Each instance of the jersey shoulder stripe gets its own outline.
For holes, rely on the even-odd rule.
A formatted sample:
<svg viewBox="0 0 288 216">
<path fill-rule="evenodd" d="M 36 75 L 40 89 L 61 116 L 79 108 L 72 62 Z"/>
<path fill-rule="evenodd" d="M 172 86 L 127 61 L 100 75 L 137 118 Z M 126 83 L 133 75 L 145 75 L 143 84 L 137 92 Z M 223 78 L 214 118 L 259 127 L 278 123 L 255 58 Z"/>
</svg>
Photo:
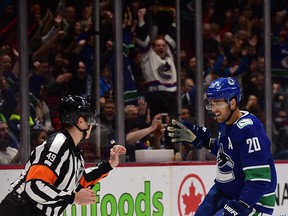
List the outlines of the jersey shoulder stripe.
<svg viewBox="0 0 288 216">
<path fill-rule="evenodd" d="M 238 128 L 242 129 L 243 128 L 246 126 L 251 125 L 253 125 L 253 123 L 252 119 L 248 118 L 244 118 L 244 119 L 239 120 L 237 123 Z"/>
</svg>

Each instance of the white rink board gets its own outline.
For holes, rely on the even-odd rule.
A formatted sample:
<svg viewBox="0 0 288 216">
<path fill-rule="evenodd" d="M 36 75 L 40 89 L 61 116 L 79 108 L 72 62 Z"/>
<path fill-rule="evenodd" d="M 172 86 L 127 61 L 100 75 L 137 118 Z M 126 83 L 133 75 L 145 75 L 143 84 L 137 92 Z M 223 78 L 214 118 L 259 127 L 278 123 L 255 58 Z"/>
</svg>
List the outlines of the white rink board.
<svg viewBox="0 0 288 216">
<path fill-rule="evenodd" d="M 66 211 L 66 216 L 91 216 L 120 215 L 124 215 L 163 216 L 176 216 L 174 215 L 184 216 L 187 203 L 197 207 L 198 203 L 197 201 L 201 201 L 212 185 L 216 172 L 216 168 L 214 164 L 200 163 L 188 163 L 182 164 L 170 163 L 165 163 L 157 165 L 153 164 L 137 165 L 128 167 L 124 166 L 116 168 L 111 171 L 109 175 L 93 188 L 99 200 L 94 204 L 86 207 L 74 206 L 69 206 Z M 276 207 L 273 215 L 278 216 L 288 215 L 288 177 L 287 173 L 288 167 L 288 162 L 286 163 L 276 163 L 276 167 L 278 176 L 278 186 L 276 192 L 278 195 L 279 203 Z M 1 201 L 11 188 L 8 184 L 20 175 L 21 170 L 17 169 L 0 169 L 0 199 Z"/>
</svg>

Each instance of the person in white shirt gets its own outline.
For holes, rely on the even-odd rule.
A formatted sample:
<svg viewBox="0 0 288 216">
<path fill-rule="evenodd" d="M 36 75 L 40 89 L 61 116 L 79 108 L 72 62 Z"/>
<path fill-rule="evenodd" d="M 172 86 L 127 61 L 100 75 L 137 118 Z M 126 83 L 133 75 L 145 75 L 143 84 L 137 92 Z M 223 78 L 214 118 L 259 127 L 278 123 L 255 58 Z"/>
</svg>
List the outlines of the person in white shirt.
<svg viewBox="0 0 288 216">
<path fill-rule="evenodd" d="M 0 164 L 7 164 L 14 163 L 18 163 L 20 158 L 19 157 L 18 151 L 17 149 L 10 146 L 10 138 L 8 125 L 5 122 L 1 121 L 0 122 Z"/>
</svg>

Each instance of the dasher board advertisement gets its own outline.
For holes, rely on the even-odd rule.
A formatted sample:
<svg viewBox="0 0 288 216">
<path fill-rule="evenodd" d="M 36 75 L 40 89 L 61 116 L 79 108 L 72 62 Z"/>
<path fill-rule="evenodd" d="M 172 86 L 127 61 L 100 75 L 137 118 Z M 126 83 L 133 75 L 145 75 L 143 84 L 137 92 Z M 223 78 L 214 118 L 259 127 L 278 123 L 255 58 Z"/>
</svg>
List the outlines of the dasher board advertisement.
<svg viewBox="0 0 288 216">
<path fill-rule="evenodd" d="M 177 215 L 182 216 L 193 216 L 198 206 L 203 200 L 213 183 L 216 173 L 216 165 L 213 163 L 171 163 L 150 164 L 138 164 L 126 166 L 122 165 L 110 172 L 108 176 L 93 187 L 97 198 L 95 204 L 86 206 L 70 205 L 62 215 L 67 216 L 139 216 L 173 216 Z M 288 167 L 288 162 L 277 162 L 276 165 L 278 181 L 276 192 L 277 200 L 276 206 L 273 215 L 278 216 L 288 216 L 288 177 L 287 173 Z M 6 169 L 0 169 L 0 201 L 11 189 L 10 182 L 17 178 L 21 172 L 21 169 Z"/>
</svg>

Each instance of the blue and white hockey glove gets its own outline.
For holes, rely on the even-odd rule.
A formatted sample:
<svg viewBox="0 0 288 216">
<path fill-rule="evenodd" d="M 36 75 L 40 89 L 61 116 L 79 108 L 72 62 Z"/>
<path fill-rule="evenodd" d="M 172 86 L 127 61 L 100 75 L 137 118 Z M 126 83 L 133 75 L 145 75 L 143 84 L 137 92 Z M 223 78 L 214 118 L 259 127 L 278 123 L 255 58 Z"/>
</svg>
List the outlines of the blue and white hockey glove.
<svg viewBox="0 0 288 216">
<path fill-rule="evenodd" d="M 223 209 L 224 211 L 223 216 L 247 216 L 252 212 L 252 208 L 248 208 L 250 207 L 244 203 L 239 202 L 239 201 L 234 200 L 232 201 L 231 201 L 226 204 L 225 205 Z"/>
<path fill-rule="evenodd" d="M 168 136 L 171 137 L 171 142 L 185 142 L 192 143 L 197 149 L 201 149 L 203 146 L 209 149 L 210 149 L 210 134 L 206 127 L 194 125 L 187 121 L 183 121 L 182 123 L 174 119 L 172 119 L 172 124 L 167 127 L 168 132 Z"/>
</svg>

